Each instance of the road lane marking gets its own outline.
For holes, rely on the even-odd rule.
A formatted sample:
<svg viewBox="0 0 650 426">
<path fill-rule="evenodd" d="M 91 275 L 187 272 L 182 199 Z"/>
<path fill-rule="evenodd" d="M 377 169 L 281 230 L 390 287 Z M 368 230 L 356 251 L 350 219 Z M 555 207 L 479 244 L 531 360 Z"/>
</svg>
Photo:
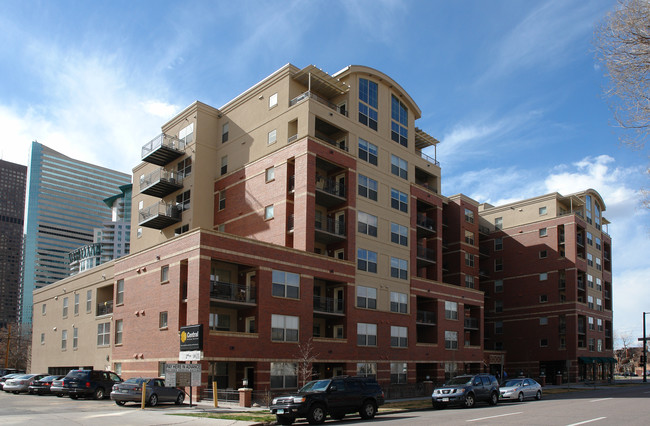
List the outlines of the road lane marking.
<svg viewBox="0 0 650 426">
<path fill-rule="evenodd" d="M 581 422 L 570 424 L 566 426 L 576 426 L 580 425 L 597 421 L 602 420 L 607 418 L 605 417 L 598 417 L 600 418 L 596 418 L 588 420 Z"/>
<path fill-rule="evenodd" d="M 593 400 L 589 401 L 592 403 L 595 402 L 599 402 L 614 399 L 611 397 L 607 397 L 609 398 L 605 398 Z"/>
<path fill-rule="evenodd" d="M 513 412 L 515 413 L 510 413 L 499 415 L 492 416 L 479 418 L 475 419 L 466 420 L 466 422 L 470 422 L 481 421 L 483 420 L 496 418 L 514 415 L 522 414 L 524 412 Z"/>
<path fill-rule="evenodd" d="M 100 414 L 90 415 L 83 417 L 87 419 L 88 419 L 104 417 L 111 416 L 121 416 L 129 413 L 127 412 L 129 411 L 123 411 L 121 412 L 115 412 Z"/>
</svg>

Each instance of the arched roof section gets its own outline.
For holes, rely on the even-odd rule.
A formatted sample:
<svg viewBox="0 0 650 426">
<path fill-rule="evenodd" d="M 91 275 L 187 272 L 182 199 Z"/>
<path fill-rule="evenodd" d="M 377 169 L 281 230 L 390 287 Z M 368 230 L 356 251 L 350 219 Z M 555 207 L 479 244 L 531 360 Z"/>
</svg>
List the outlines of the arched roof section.
<svg viewBox="0 0 650 426">
<path fill-rule="evenodd" d="M 402 100 L 407 104 L 409 108 L 413 112 L 415 120 L 421 118 L 421 111 L 415 102 L 407 92 L 395 81 L 390 77 L 382 72 L 370 67 L 359 65 L 350 65 L 332 76 L 340 79 L 352 73 L 365 74 L 378 80 L 391 88 L 400 95 Z"/>
<path fill-rule="evenodd" d="M 606 211 L 606 206 L 604 201 L 602 197 L 599 193 L 599 192 L 592 188 L 589 188 L 582 193 L 586 195 L 591 195 L 593 196 L 595 201 L 597 201 L 601 208 L 601 211 Z"/>
</svg>

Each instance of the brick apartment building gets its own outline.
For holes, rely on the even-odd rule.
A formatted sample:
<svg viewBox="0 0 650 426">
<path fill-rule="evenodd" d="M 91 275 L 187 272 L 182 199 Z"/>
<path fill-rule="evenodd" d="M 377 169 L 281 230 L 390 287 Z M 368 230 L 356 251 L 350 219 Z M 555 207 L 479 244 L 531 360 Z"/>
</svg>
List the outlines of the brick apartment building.
<svg viewBox="0 0 650 426">
<path fill-rule="evenodd" d="M 297 387 L 296 367 L 300 346 L 312 342 L 315 377 L 330 377 L 337 374 L 374 375 L 383 385 L 441 380 L 462 372 L 496 371 L 504 362 L 505 350 L 484 350 L 484 295 L 479 270 L 479 203 L 462 195 L 447 197 L 440 194 L 440 166 L 434 155 L 438 141 L 414 125 L 422 113 L 407 92 L 387 75 L 368 67 L 350 66 L 330 76 L 312 65 L 300 70 L 289 63 L 219 109 L 195 102 L 163 126 L 163 133 L 142 147 L 142 162 L 133 169 L 133 205 L 139 213 L 132 215 L 131 254 L 34 292 L 33 370 L 58 371 L 79 365 L 114 369 L 125 377 L 163 374 L 165 363 L 179 362 L 179 327 L 203 324 L 203 386 L 216 381 L 220 389 L 240 387 L 244 377 L 255 390 Z M 74 298 L 74 314 L 67 308 Z"/>
</svg>

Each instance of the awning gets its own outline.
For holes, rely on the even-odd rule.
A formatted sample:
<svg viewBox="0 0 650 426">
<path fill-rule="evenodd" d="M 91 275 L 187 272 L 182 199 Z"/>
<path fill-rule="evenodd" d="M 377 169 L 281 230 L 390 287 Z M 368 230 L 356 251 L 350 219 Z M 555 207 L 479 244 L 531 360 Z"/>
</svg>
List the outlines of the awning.
<svg viewBox="0 0 650 426">
<path fill-rule="evenodd" d="M 609 357 L 578 357 L 578 361 L 583 363 L 586 364 L 594 364 L 592 363 L 605 364 L 615 363 L 617 362 L 615 358 Z"/>
</svg>

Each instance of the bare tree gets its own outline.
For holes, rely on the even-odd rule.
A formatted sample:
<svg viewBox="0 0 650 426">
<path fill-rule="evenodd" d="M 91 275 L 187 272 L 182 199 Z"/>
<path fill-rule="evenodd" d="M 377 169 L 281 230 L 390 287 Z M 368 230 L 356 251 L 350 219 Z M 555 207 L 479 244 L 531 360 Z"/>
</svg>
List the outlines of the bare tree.
<svg viewBox="0 0 650 426">
<path fill-rule="evenodd" d="M 20 325 L 21 324 L 14 323 L 5 328 L 0 329 L 0 366 L 3 368 L 13 368 L 26 371 L 30 367 L 31 359 L 31 329 Z"/>
<path fill-rule="evenodd" d="M 312 338 L 310 337 L 308 341 L 300 344 L 299 343 L 297 357 L 298 362 L 297 365 L 297 372 L 299 387 L 300 388 L 312 379 L 313 371 L 313 364 L 316 360 L 319 354 L 314 353 L 314 347 Z"/>
</svg>

